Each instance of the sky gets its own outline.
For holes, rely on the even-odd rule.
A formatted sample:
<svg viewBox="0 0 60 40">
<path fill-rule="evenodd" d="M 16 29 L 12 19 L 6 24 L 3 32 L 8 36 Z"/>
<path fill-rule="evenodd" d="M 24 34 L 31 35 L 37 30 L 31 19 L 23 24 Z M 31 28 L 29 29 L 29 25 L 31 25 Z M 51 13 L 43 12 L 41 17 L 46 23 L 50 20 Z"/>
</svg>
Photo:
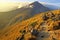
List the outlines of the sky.
<svg viewBox="0 0 60 40">
<path fill-rule="evenodd" d="M 60 7 L 60 0 L 0 0 L 0 12 L 2 12 L 9 11 L 13 9 L 13 10 L 17 8 L 18 6 L 18 1 L 19 3 L 22 2 L 32 2 L 37 1 L 45 4 L 45 3 L 50 5 L 51 4 L 56 5 Z M 20 6 L 19 7 L 23 5 L 19 4 Z M 10 2 L 10 3 L 9 4 L 9 2 Z"/>
<path fill-rule="evenodd" d="M 20 1 L 26 1 L 31 2 L 36 1 L 43 2 L 54 3 L 60 3 L 60 0 L 17 0 Z"/>
<path fill-rule="evenodd" d="M 0 0 L 1 3 L 1 1 L 4 2 L 2 1 L 9 2 L 32 2 L 36 1 L 43 2 L 54 3 L 60 3 L 60 0 Z"/>
</svg>

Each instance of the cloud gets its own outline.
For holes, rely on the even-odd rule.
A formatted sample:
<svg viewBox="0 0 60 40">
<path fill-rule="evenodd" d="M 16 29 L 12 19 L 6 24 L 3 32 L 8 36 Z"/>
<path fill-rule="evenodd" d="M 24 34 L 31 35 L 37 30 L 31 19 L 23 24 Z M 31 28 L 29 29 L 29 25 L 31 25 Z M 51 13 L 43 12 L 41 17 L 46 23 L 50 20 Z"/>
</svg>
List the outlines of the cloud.
<svg viewBox="0 0 60 40">
<path fill-rule="evenodd" d="M 4 2 L 6 3 L 0 3 L 0 12 L 5 12 L 13 10 L 17 8 L 18 7 L 18 3 L 8 2 L 9 3 Z"/>
<path fill-rule="evenodd" d="M 0 2 L 18 2 L 18 0 L 0 0 Z"/>
<path fill-rule="evenodd" d="M 0 12 L 6 12 L 17 9 L 17 8 L 21 8 L 23 6 L 30 4 L 32 2 L 1 2 L 0 0 Z M 50 3 L 40 2 L 41 4 L 45 4 L 58 6 L 60 7 L 60 3 Z"/>
<path fill-rule="evenodd" d="M 17 9 L 22 7 L 23 6 L 28 5 L 30 3 L 28 2 L 0 2 L 0 12 L 6 12 Z"/>
</svg>

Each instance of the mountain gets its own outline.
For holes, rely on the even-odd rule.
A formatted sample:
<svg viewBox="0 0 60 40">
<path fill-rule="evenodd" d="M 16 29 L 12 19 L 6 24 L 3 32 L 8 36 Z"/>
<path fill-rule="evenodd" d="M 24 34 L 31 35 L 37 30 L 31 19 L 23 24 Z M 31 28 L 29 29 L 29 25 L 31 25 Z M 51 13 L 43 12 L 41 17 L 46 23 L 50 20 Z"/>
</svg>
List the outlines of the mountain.
<svg viewBox="0 0 60 40">
<path fill-rule="evenodd" d="M 35 15 L 35 13 L 44 12 L 49 11 L 49 9 L 38 2 L 37 1 L 31 4 L 30 5 L 30 6 L 33 5 L 32 14 L 34 13 Z"/>
<path fill-rule="evenodd" d="M 55 10 L 60 9 L 60 7 L 58 3 L 49 3 L 39 2 L 39 3 L 48 8 L 51 10 Z M 21 2 L 22 5 L 19 4 L 19 7 L 18 8 L 22 7 L 26 5 L 31 4 L 31 2 L 26 2 L 28 3 L 24 3 L 22 4 Z"/>
<path fill-rule="evenodd" d="M 36 1 L 37 2 L 34 2 L 28 5 L 14 11 L 18 11 L 21 12 L 19 13 L 23 15 L 24 13 L 24 17 L 23 19 L 20 20 L 23 20 L 27 19 L 41 12 L 49 11 L 49 9 L 48 8 L 43 6 L 43 5 Z M 20 21 L 19 18 L 22 17 L 23 17 L 23 16 L 20 16 L 16 19 Z M 17 17 L 19 15 L 18 13 Z"/>
<path fill-rule="evenodd" d="M 0 28 L 4 28 L 6 26 L 13 24 L 18 21 L 19 22 L 20 20 L 20 22 L 29 18 L 41 12 L 49 11 L 49 9 L 38 2 L 36 2 L 38 1 L 34 2 L 28 5 L 24 6 L 21 8 L 7 12 L 0 12 L 0 16 L 1 14 L 0 19 Z"/>
<path fill-rule="evenodd" d="M 55 10 L 60 9 L 60 6 L 49 4 L 41 4 L 43 5 L 51 10 Z"/>
<path fill-rule="evenodd" d="M 59 37 L 60 33 L 60 10 L 53 10 L 55 11 L 50 11 L 41 13 L 36 15 L 31 18 L 21 22 L 16 22 L 18 23 L 13 24 L 10 26 L 8 26 L 10 27 L 5 29 L 7 30 L 2 30 L 2 33 L 0 30 L 0 40 L 56 40 L 54 39 L 59 40 L 60 40 L 60 35 Z"/>
</svg>

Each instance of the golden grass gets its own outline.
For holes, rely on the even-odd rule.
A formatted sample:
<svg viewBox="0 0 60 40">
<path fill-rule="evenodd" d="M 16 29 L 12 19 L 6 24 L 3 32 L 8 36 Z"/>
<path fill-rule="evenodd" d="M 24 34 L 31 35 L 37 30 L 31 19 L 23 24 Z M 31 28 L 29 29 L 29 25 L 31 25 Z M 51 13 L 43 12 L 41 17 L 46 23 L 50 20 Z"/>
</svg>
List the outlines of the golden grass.
<svg viewBox="0 0 60 40">
<path fill-rule="evenodd" d="M 23 33 L 19 32 L 25 30 L 27 32 L 24 34 L 24 40 L 29 40 L 29 38 L 38 38 L 38 37 L 32 35 L 31 32 L 28 31 L 31 31 L 32 29 L 35 29 L 38 30 L 39 32 L 44 31 L 50 34 L 49 37 L 45 38 L 43 40 L 53 40 L 56 39 L 56 40 L 60 40 L 60 36 L 59 35 L 60 35 L 59 31 L 60 32 L 60 29 L 56 27 L 56 29 L 54 29 L 55 28 L 54 26 L 58 26 L 59 24 L 58 23 L 60 23 L 60 19 L 59 18 L 60 18 L 60 10 L 49 11 L 44 13 L 45 12 L 36 15 L 33 17 L 32 18 L 25 20 L 26 21 L 18 22 L 10 26 L 11 27 L 6 29 L 6 30 L 2 30 L 2 32 L 0 33 L 0 40 L 17 40 L 17 38 L 19 39 L 19 38 L 21 38 L 22 35 L 23 35 Z M 50 17 L 49 18 L 44 20 L 43 16 L 44 17 L 45 14 L 47 17 Z M 55 19 L 51 19 L 55 17 L 57 17 Z M 52 12 L 54 16 L 52 16 Z M 45 27 L 45 29 L 42 28 Z M 43 24 L 45 22 L 45 24 Z M 42 27 L 42 26 L 44 26 Z M 41 24 L 42 23 L 42 24 Z M 56 34 L 55 34 L 56 33 Z"/>
</svg>

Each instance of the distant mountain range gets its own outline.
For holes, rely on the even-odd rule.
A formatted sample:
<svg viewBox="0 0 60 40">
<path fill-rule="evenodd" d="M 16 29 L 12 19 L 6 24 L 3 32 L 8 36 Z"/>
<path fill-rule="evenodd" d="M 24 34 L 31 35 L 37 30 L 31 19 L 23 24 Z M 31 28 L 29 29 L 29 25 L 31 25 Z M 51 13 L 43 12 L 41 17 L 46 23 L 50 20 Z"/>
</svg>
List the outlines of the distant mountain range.
<svg viewBox="0 0 60 40">
<path fill-rule="evenodd" d="M 41 4 L 43 5 L 51 10 L 55 10 L 60 9 L 60 6 L 49 4 Z"/>
</svg>

